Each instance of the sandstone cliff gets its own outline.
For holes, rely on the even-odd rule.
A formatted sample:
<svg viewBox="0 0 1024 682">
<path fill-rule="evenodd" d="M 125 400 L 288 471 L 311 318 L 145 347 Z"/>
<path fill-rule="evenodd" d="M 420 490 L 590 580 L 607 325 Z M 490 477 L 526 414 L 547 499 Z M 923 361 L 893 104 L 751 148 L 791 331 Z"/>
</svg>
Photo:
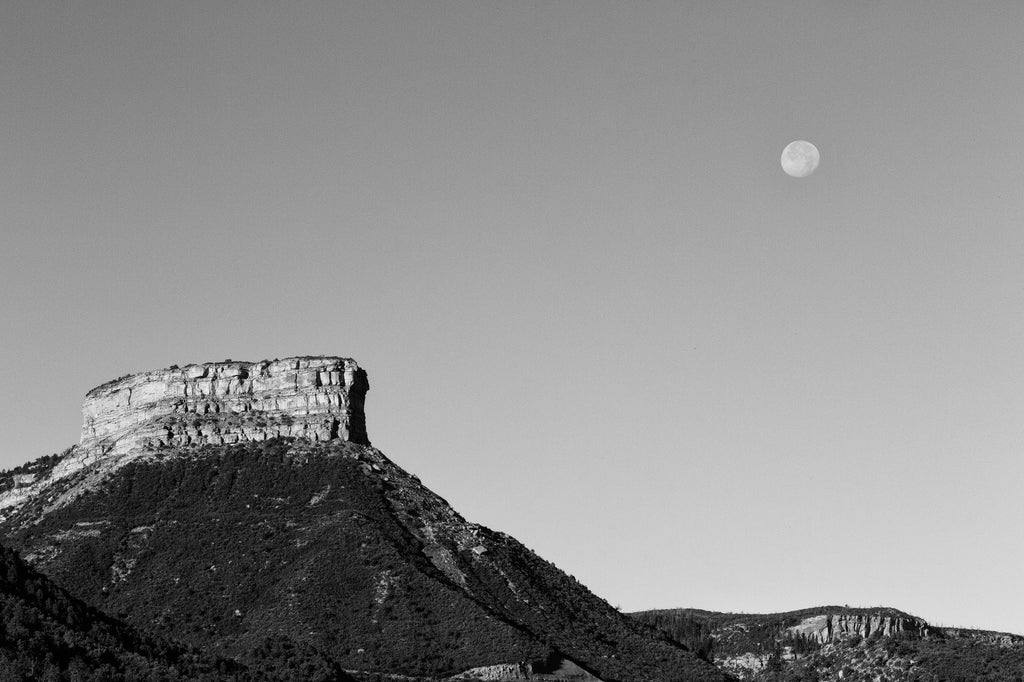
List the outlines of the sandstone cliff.
<svg viewBox="0 0 1024 682">
<path fill-rule="evenodd" d="M 368 445 L 363 406 L 368 384 L 365 374 L 352 359 L 333 357 L 299 357 L 273 361 L 208 363 L 129 375 L 91 390 L 85 400 L 80 448 L 104 454 L 122 454 L 136 449 L 258 441 L 279 436 L 304 437 L 316 442 L 337 439 Z"/>
<path fill-rule="evenodd" d="M 304 438 L 314 442 L 341 440 L 369 446 L 363 402 L 369 386 L 365 371 L 350 357 L 308 356 L 256 362 L 232 361 L 190 365 L 127 375 L 88 391 L 82 408 L 83 420 L 80 443 L 66 451 L 47 469 L 33 464 L 30 470 L 14 472 L 0 489 L 0 518 L 49 489 L 56 482 L 75 476 L 83 479 L 65 494 L 51 494 L 51 507 L 58 507 L 129 461 L 185 447 L 262 441 L 279 436 Z"/>
<path fill-rule="evenodd" d="M 802 636 L 820 644 L 830 643 L 856 635 L 867 638 L 873 635 L 887 637 L 900 634 L 927 635 L 929 628 L 928 624 L 922 619 L 907 615 L 837 613 L 813 615 L 804 619 L 798 624 L 788 628 L 788 634 Z"/>
</svg>

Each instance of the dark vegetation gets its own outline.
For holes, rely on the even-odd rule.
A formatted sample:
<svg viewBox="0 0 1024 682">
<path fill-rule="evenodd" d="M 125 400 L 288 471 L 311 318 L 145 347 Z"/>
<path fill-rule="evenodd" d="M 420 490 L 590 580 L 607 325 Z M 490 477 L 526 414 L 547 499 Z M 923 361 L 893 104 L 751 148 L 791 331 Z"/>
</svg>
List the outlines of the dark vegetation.
<svg viewBox="0 0 1024 682">
<path fill-rule="evenodd" d="M 232 661 L 205 657 L 195 650 L 169 641 L 143 634 L 72 597 L 27 565 L 10 548 L 0 547 L 0 679 L 79 680 L 191 679 L 198 680 L 247 679 L 247 672 Z"/>
<path fill-rule="evenodd" d="M 337 664 L 313 649 L 282 637 L 267 638 L 253 653 L 248 666 L 224 657 L 217 657 L 169 639 L 144 632 L 83 603 L 26 564 L 13 550 L 0 545 L 0 680 L 63 680 L 107 682 L 146 680 L 232 681 L 237 682 L 307 680 L 321 682 L 354 682 Z"/>
<path fill-rule="evenodd" d="M 891 638 L 878 644 L 886 653 L 913 660 L 915 665 L 908 680 L 926 682 L 972 682 L 976 680 L 986 680 L 990 682 L 1024 682 L 1024 646 L 1002 646 L 976 641 L 971 638 L 953 638 L 940 635 L 927 638 Z"/>
<path fill-rule="evenodd" d="M 436 678 L 489 664 L 568 659 L 605 680 L 721 680 L 724 676 L 681 644 L 620 613 L 511 538 L 465 522 L 446 503 L 371 448 L 335 441 L 321 446 L 284 438 L 265 442 L 168 452 L 164 460 L 133 462 L 67 506 L 39 517 L 46 500 L 34 501 L 0 527 L 11 543 L 73 594 L 136 627 L 239 662 L 252 669 L 293 679 L 326 679 L 340 669 Z M 283 669 L 290 657 L 306 668 Z"/>
<path fill-rule="evenodd" d="M 680 643 L 693 651 L 703 659 L 709 662 L 714 662 L 714 627 L 709 619 L 684 610 L 661 612 L 642 612 L 632 615 L 642 622 L 648 623 L 673 640 Z"/>
</svg>

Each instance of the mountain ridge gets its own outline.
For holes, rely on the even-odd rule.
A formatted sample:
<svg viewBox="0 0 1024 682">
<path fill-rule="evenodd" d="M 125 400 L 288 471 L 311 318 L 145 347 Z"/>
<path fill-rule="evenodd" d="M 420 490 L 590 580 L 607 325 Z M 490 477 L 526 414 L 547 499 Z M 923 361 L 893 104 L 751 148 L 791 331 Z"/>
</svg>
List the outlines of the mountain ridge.
<svg viewBox="0 0 1024 682">
<path fill-rule="evenodd" d="M 932 626 L 921 618 L 891 607 L 856 607 L 832 605 L 765 614 L 716 612 L 700 609 L 676 608 L 636 612 L 630 615 L 657 628 L 663 633 L 699 651 L 724 671 L 751 682 L 859 680 L 887 681 L 918 680 L 932 682 L 947 680 L 1020 680 L 1024 675 L 1024 636 L 980 630 Z"/>
</svg>

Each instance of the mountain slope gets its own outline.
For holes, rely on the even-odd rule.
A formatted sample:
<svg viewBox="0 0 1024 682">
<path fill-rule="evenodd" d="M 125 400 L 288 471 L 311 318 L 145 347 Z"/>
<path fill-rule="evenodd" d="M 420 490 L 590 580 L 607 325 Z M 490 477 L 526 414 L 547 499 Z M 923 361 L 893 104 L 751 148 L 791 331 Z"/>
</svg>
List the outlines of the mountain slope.
<svg viewBox="0 0 1024 682">
<path fill-rule="evenodd" d="M 316 444 L 304 439 L 277 438 L 257 443 L 163 449 L 121 465 L 97 481 L 88 466 L 59 480 L 12 511 L 0 528 L 26 557 L 78 596 L 141 627 L 152 628 L 222 655 L 246 657 L 267 635 L 279 635 L 314 646 L 349 669 L 437 677 L 475 668 L 531 662 L 535 674 L 570 664 L 603 680 L 722 680 L 722 674 L 678 644 L 622 614 L 508 536 L 466 522 L 446 503 L 372 447 L 336 440 Z"/>
<path fill-rule="evenodd" d="M 23 562 L 12 549 L 0 546 L 0 679 L 58 679 L 65 675 L 82 680 L 159 679 L 177 677 L 199 680 L 234 680 L 251 679 L 244 668 L 230 661 L 209 659 L 184 646 L 146 635 L 74 598 Z"/>
</svg>

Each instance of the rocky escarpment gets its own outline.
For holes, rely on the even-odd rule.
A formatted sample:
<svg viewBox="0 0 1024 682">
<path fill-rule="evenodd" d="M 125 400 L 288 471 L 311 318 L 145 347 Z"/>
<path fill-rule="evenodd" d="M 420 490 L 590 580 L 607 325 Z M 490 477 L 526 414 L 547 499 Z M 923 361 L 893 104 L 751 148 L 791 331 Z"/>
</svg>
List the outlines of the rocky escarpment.
<svg viewBox="0 0 1024 682">
<path fill-rule="evenodd" d="M 32 499 L 47 499 L 49 509 L 62 506 L 68 499 L 97 484 L 105 476 L 136 458 L 174 453 L 177 448 L 265 441 L 277 437 L 303 438 L 313 442 L 346 441 L 369 446 L 364 408 L 365 396 L 369 386 L 366 374 L 353 359 L 333 356 L 306 356 L 256 362 L 232 361 L 190 365 L 127 375 L 88 391 L 82 408 L 83 420 L 80 442 L 57 457 L 24 466 L 0 481 L 0 519 Z"/>
<path fill-rule="evenodd" d="M 87 395 L 83 407 L 83 422 L 80 450 L 115 455 L 139 449 L 196 445 L 216 445 L 265 440 L 278 436 L 303 437 L 315 442 L 337 439 L 368 445 L 363 404 L 369 381 L 353 359 L 334 357 L 298 357 L 271 361 L 196 364 L 127 376 L 93 389 Z"/>
<path fill-rule="evenodd" d="M 799 636 L 819 644 L 830 643 L 856 635 L 865 638 L 873 636 L 891 637 L 897 635 L 908 635 L 919 636 L 927 634 L 930 627 L 923 619 L 903 614 L 896 615 L 861 613 L 824 613 L 806 617 L 798 624 L 787 628 L 788 634 Z"/>
</svg>

